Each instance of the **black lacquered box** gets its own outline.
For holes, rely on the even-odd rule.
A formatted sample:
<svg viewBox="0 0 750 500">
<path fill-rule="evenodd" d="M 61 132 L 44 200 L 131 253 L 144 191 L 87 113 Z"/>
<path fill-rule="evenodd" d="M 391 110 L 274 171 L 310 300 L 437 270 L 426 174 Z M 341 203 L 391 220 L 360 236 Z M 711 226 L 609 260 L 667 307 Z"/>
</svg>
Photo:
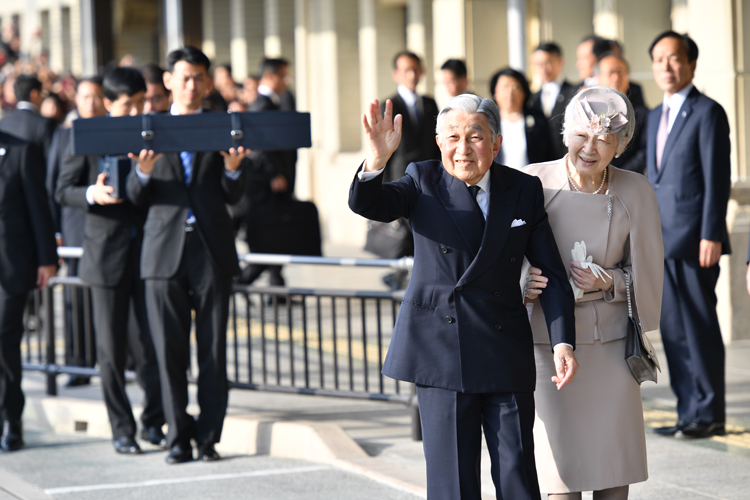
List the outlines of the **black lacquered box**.
<svg viewBox="0 0 750 500">
<path fill-rule="evenodd" d="M 188 115 L 149 115 L 118 117 L 104 117 L 74 120 L 72 128 L 72 154 L 77 155 L 119 155 L 138 152 L 145 148 L 160 153 L 170 153 L 186 151 L 220 151 L 241 146 L 255 150 L 282 149 L 297 149 L 311 146 L 310 113 L 277 112 L 228 113 L 203 113 Z"/>
</svg>

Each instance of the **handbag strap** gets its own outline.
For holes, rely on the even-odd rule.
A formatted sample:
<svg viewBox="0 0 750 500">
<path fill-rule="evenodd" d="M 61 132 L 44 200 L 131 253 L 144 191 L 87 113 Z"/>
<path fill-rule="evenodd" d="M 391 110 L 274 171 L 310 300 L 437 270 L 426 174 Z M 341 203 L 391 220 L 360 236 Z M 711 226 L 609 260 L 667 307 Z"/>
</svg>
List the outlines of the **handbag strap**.
<svg viewBox="0 0 750 500">
<path fill-rule="evenodd" d="M 629 318 L 633 319 L 632 308 L 630 293 L 630 281 L 629 274 L 626 270 L 624 273 L 625 274 L 626 286 L 626 291 L 628 306 L 628 310 Z"/>
</svg>

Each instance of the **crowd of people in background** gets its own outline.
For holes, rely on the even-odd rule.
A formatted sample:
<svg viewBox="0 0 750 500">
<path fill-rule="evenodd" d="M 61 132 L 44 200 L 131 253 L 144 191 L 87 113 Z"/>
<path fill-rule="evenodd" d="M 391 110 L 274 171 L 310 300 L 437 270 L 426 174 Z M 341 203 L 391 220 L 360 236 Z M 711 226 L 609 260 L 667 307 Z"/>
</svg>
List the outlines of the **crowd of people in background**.
<svg viewBox="0 0 750 500">
<path fill-rule="evenodd" d="M 497 173 L 502 165 L 536 174 L 547 189 L 563 182 L 574 196 L 567 212 L 589 213 L 579 194 L 609 194 L 599 199 L 601 239 L 588 241 L 607 255 L 608 278 L 592 279 L 575 265 L 569 271 L 578 288 L 594 293 L 588 301 L 601 300 L 600 313 L 613 303 L 621 317 L 630 274 L 651 290 L 650 308 L 639 307 L 651 330 L 658 322 L 658 304 L 663 304 L 661 327 L 672 387 L 678 399 L 678 422 L 654 432 L 671 437 L 701 438 L 725 434 L 724 355 L 714 293 L 720 256 L 730 252 L 725 216 L 729 193 L 729 125 L 722 107 L 692 86 L 699 50 L 689 37 L 665 31 L 649 47 L 655 81 L 664 94 L 663 103 L 649 112 L 640 85 L 629 80 L 629 67 L 620 43 L 593 35 L 583 38 L 576 50 L 579 84 L 566 80 L 562 47 L 546 41 L 533 50 L 532 64 L 542 86 L 533 94 L 525 74 L 508 66 L 493 73 L 486 100 L 472 95 L 465 62 L 453 58 L 441 65 L 441 78 L 452 99 L 441 111 L 433 98 L 416 92 L 425 69 L 419 56 L 406 50 L 394 56 L 392 74 L 397 92 L 380 107 L 374 100 L 364 121 L 372 152 L 353 185 L 352 207 L 372 220 L 367 239 L 387 257 L 410 255 L 420 244 L 436 252 L 432 259 L 459 259 L 445 276 L 443 303 L 428 294 L 401 310 L 399 322 L 414 321 L 400 348 L 409 355 L 395 359 L 399 346 L 388 352 L 385 374 L 418 383 L 420 403 L 442 408 L 442 387 L 466 387 L 457 381 L 435 382 L 451 375 L 441 363 L 454 358 L 457 350 L 426 358 L 407 346 L 422 327 L 424 311 L 446 308 L 433 327 L 449 337 L 462 320 L 455 317 L 454 299 L 465 287 L 467 299 L 455 300 L 462 308 L 472 302 L 471 283 L 452 273 L 482 254 L 485 227 L 497 225 L 498 205 L 490 205 L 490 167 Z M 280 266 L 249 266 L 240 272 L 230 217 L 240 220 L 251 208 L 270 201 L 294 199 L 296 150 L 278 150 L 255 156 L 239 148 L 224 152 L 184 152 L 165 158 L 141 151 L 127 181 L 127 202 L 115 198 L 96 168 L 98 157 L 71 157 L 69 129 L 74 120 L 156 113 L 189 114 L 202 112 L 291 111 L 297 106 L 288 87 L 289 63 L 283 59 L 264 58 L 257 74 L 237 83 L 228 64 L 213 69 L 204 53 L 190 46 L 170 53 L 164 69 L 153 63 L 135 69 L 129 56 L 99 77 L 78 78 L 51 72 L 45 57 L 30 60 L 19 53 L 18 36 L 11 31 L 0 46 L 2 109 L 0 153 L 35 175 L 19 176 L 33 203 L 22 207 L 6 192 L 0 200 L 48 230 L 26 245 L 38 251 L 24 289 L 11 288 L 0 272 L 0 333 L 20 344 L 19 321 L 4 330 L 6 318 L 23 308 L 21 297 L 35 284 L 43 287 L 55 270 L 53 232 L 59 245 L 89 245 L 80 264 L 68 261 L 68 275 L 80 274 L 92 287 L 98 358 L 117 453 L 140 454 L 133 417 L 124 389 L 126 338 L 130 335 L 137 371 L 155 407 L 143 417 L 140 439 L 169 449 L 168 464 L 193 460 L 193 439 L 201 460 L 215 460 L 227 401 L 224 339 L 232 277 L 247 285 L 268 270 L 272 285 L 285 285 Z M 463 253 L 442 244 L 445 220 L 410 211 L 424 200 L 414 193 L 438 179 L 458 146 L 442 135 L 442 124 L 469 136 L 483 172 L 462 173 L 463 162 L 448 173 L 477 189 L 464 190 L 461 183 L 449 184 L 458 205 L 463 200 L 476 245 Z M 542 487 L 564 499 L 578 499 L 582 490 L 604 491 L 593 498 L 627 498 L 629 484 L 647 479 L 642 421 L 638 421 L 630 473 L 600 483 L 596 459 L 587 473 L 571 472 L 576 481 L 569 483 L 562 468 L 543 478 Z M 195 309 L 199 342 L 201 416 L 196 420 L 187 414 L 186 378 L 191 311 Z M 23 447 L 19 407 L 24 408 L 18 379 L 2 403 L 2 450 Z M 115 248 L 127 249 L 119 265 L 84 236 L 96 217 L 119 230 Z M 429 490 L 449 479 L 427 447 L 445 434 L 443 424 L 423 412 Z M 474 277 L 493 289 L 492 275 L 509 283 L 493 295 L 514 306 L 521 304 L 513 273 L 493 266 L 492 273 Z M 584 327 L 592 346 L 618 340 L 610 359 L 620 356 L 624 335 L 612 314 L 611 337 L 597 321 Z M 567 375 L 557 388 L 572 380 L 576 366 L 571 347 L 584 336 L 574 337 L 567 331 L 557 339 L 567 356 Z M 545 230 L 564 240 L 568 232 L 589 231 L 589 219 L 578 219 L 572 229 L 556 219 Z M 545 209 L 553 215 L 562 208 L 522 199 L 519 205 L 532 223 Z M 129 294 L 139 297 L 142 313 L 134 325 L 141 335 L 126 332 Z M 533 199 L 538 186 L 516 172 L 503 170 L 505 178 Z M 391 207 L 377 195 L 382 182 L 410 202 Z M 622 392 L 637 404 L 639 391 L 623 365 L 614 378 L 628 384 Z M 550 428 L 535 430 L 538 441 L 548 440 L 548 463 L 561 441 Z M 410 293 L 436 290 L 433 262 L 426 285 L 418 272 Z M 568 287 L 554 248 L 544 255 L 563 288 Z M 406 288 L 409 278 L 405 272 L 384 277 L 390 288 Z M 596 414 L 601 400 L 582 390 L 588 416 Z M 538 414 L 558 411 L 542 391 Z M 549 360 L 537 366 L 541 380 L 556 372 Z M 476 324 L 483 324 L 498 311 L 486 309 L 474 314 Z M 534 401 L 522 403 L 525 424 L 533 421 Z M 480 341 L 469 364 L 488 361 Z M 645 252 L 636 246 L 659 241 L 659 217 L 664 244 Z M 541 295 L 543 308 L 552 289 L 526 294 L 531 302 Z M 520 393 L 533 392 L 533 376 L 523 378 Z M 503 317 L 490 327 L 498 331 L 517 320 Z M 416 220 L 433 239 L 408 231 Z M 520 273 L 522 263 L 508 253 L 510 268 Z M 16 143 L 15 136 L 40 147 L 32 151 Z M 582 362 L 604 355 L 577 351 Z M 389 232 L 397 234 L 387 248 L 379 245 Z M 69 358 L 67 363 L 92 366 L 94 361 Z M 531 327 L 545 328 L 538 309 Z M 431 181 L 417 187 L 409 183 L 410 176 Z M 513 229 L 527 224 L 507 213 Z M 24 259 L 15 257 L 2 267 L 4 272 Z M 557 313 L 572 322 L 573 300 L 569 310 Z M 87 383 L 87 377 L 71 377 L 70 385 Z M 528 460 L 518 466 L 531 474 L 533 466 Z M 46 189 L 39 193 L 39 177 L 46 177 Z M 7 365 L 20 373 L 20 358 Z M 523 429 L 524 449 L 532 428 Z M 69 343 L 76 332 L 66 327 Z M 483 372 L 475 387 L 484 388 Z M 606 240 L 611 227 L 620 232 Z M 487 392 L 504 390 L 501 382 Z"/>
</svg>

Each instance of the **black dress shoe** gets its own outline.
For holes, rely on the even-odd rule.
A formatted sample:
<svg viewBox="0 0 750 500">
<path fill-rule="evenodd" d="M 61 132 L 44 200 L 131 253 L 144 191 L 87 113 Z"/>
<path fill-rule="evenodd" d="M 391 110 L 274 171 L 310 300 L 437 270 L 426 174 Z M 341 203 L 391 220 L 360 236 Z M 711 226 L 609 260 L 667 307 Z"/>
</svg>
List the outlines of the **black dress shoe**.
<svg viewBox="0 0 750 500">
<path fill-rule="evenodd" d="M 121 436 L 113 440 L 113 445 L 117 453 L 124 454 L 141 454 L 141 449 L 132 436 Z"/>
<path fill-rule="evenodd" d="M 694 439 L 701 438 L 706 438 L 714 436 L 722 436 L 726 435 L 725 423 L 716 422 L 708 424 L 696 422 L 691 422 L 680 429 L 675 435 L 675 437 L 680 438 Z"/>
<path fill-rule="evenodd" d="M 86 376 L 75 375 L 71 375 L 67 381 L 64 386 L 67 388 L 77 387 L 86 385 L 90 385 L 90 377 Z"/>
<path fill-rule="evenodd" d="M 213 443 L 207 443 L 198 447 L 199 455 L 199 460 L 206 461 L 213 461 L 220 460 L 220 455 L 216 451 Z"/>
<path fill-rule="evenodd" d="M 653 433 L 664 436 L 673 436 L 681 430 L 684 424 L 678 422 L 676 425 L 663 427 L 658 427 L 653 429 Z"/>
<path fill-rule="evenodd" d="M 20 449 L 24 446 L 23 435 L 23 427 L 21 419 L 12 421 L 6 420 L 3 423 L 2 435 L 0 437 L 0 449 L 7 452 L 10 451 L 15 451 Z"/>
<path fill-rule="evenodd" d="M 186 462 L 193 460 L 192 448 L 189 444 L 185 445 L 175 444 L 171 449 L 165 460 L 167 464 L 176 464 Z"/>
<path fill-rule="evenodd" d="M 150 443 L 161 448 L 166 449 L 167 445 L 167 441 L 165 436 L 161 428 L 157 426 L 149 426 L 141 429 L 140 439 Z"/>
</svg>

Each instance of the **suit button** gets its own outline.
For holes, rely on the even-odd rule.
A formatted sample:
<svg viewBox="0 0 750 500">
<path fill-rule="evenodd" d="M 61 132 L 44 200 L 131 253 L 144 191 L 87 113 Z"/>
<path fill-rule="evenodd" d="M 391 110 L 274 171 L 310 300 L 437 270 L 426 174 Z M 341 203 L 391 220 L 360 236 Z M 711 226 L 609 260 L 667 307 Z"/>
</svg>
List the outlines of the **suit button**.
<svg viewBox="0 0 750 500">
<path fill-rule="evenodd" d="M 454 318 L 453 318 L 449 316 L 446 317 L 446 322 L 450 324 L 454 322 L 455 321 Z"/>
<path fill-rule="evenodd" d="M 495 326 L 494 324 L 495 329 L 499 331 L 503 328 L 502 327 L 500 324 L 496 324 Z"/>
<path fill-rule="evenodd" d="M 510 260 L 511 263 L 515 263 L 516 259 L 515 255 L 514 257 L 513 255 Z"/>
<path fill-rule="evenodd" d="M 657 184 L 654 184 L 654 188 L 657 189 L 659 189 L 660 186 L 659 183 L 655 183 Z"/>
<path fill-rule="evenodd" d="M 461 291 L 463 288 L 462 286 L 458 286 L 454 289 L 457 291 Z"/>
<path fill-rule="evenodd" d="M 445 254 L 449 251 L 448 250 L 446 246 L 442 245 L 440 247 L 440 251 Z"/>
</svg>

